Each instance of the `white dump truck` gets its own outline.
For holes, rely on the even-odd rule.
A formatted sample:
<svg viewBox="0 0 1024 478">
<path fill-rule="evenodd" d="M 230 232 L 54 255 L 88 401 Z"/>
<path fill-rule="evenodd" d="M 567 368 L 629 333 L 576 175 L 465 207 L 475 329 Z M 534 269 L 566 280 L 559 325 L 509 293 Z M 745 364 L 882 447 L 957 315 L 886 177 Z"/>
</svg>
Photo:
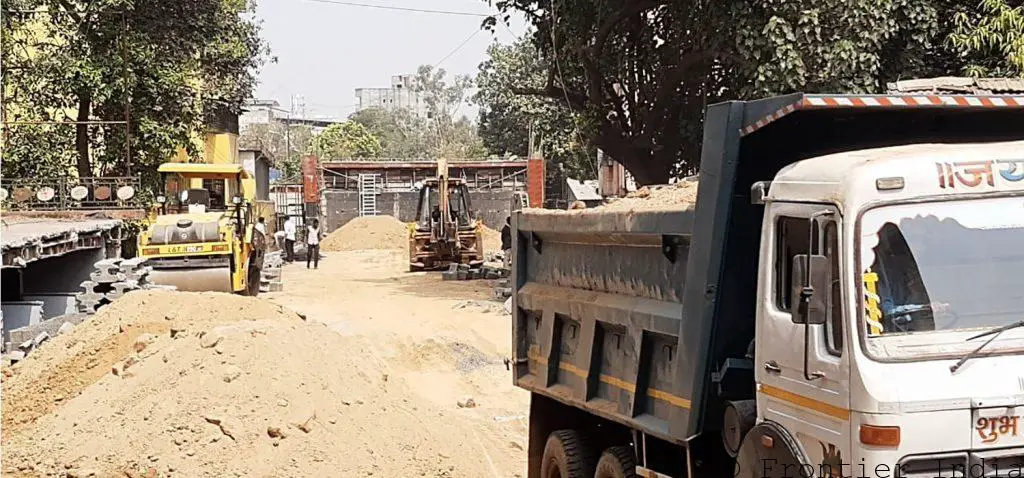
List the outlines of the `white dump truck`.
<svg viewBox="0 0 1024 478">
<path fill-rule="evenodd" d="M 528 478 L 685 477 L 1024 477 L 1024 96 L 838 96 L 797 94 L 763 100 L 717 104 L 707 110 L 697 199 L 695 205 L 643 210 L 602 209 L 562 212 L 523 210 L 513 216 L 514 380 L 531 394 Z"/>
</svg>

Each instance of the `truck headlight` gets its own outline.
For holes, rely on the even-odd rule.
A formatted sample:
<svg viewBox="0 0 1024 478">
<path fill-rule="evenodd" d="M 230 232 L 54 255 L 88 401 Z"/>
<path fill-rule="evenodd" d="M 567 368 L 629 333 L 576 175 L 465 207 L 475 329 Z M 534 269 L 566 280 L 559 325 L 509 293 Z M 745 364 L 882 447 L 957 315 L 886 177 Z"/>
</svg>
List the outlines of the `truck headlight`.
<svg viewBox="0 0 1024 478">
<path fill-rule="evenodd" d="M 166 203 L 167 198 L 163 195 L 160 195 L 156 196 L 156 202 L 160 204 L 162 204 Z"/>
<path fill-rule="evenodd" d="M 240 196 L 233 196 L 232 198 L 232 202 L 233 204 L 238 205 L 242 203 L 242 197 Z"/>
</svg>

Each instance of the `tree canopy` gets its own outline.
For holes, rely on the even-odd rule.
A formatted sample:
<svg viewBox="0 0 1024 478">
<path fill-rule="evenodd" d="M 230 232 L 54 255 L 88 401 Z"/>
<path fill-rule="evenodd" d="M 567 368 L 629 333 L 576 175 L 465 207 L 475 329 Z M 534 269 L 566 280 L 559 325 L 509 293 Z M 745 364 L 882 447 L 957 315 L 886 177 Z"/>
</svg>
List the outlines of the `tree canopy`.
<svg viewBox="0 0 1024 478">
<path fill-rule="evenodd" d="M 544 86 L 546 68 L 533 43 L 524 38 L 510 45 L 492 44 L 487 51 L 487 59 L 480 65 L 476 80 L 478 89 L 472 99 L 479 107 L 478 132 L 486 148 L 494 154 L 512 154 L 525 157 L 529 154 L 530 134 L 534 136 L 534 146 L 552 164 L 563 164 L 571 177 L 590 178 L 596 176 L 595 159 L 588 156 L 589 144 L 584 138 L 589 137 L 590 129 L 584 121 L 576 122 L 572 111 L 568 109 L 564 100 L 536 95 L 521 95 L 514 92 L 517 88 L 540 88 Z"/>
<path fill-rule="evenodd" d="M 205 120 L 221 111 L 238 112 L 244 100 L 252 95 L 257 70 L 267 58 L 268 50 L 259 36 L 259 25 L 254 16 L 254 2 L 245 0 L 10 0 L 4 2 L 2 60 L 6 70 L 3 85 L 6 121 L 94 121 L 94 125 L 45 125 L 13 124 L 6 129 L 3 141 L 7 154 L 3 165 L 4 175 L 65 174 L 74 171 L 77 175 L 150 173 L 182 146 L 195 155 L 194 136 L 204 130 Z M 111 123 L 128 120 L 128 125 Z M 37 13 L 14 13 L 29 10 Z"/>
<path fill-rule="evenodd" d="M 537 64 L 545 79 L 540 86 L 527 84 L 512 89 L 514 93 L 562 101 L 591 126 L 587 132 L 592 143 L 623 163 L 641 184 L 665 182 L 673 175 L 695 169 L 698 164 L 703 113 L 708 104 L 730 99 L 747 99 L 796 91 L 844 93 L 880 92 L 889 80 L 960 73 L 996 41 L 1006 58 L 1014 57 L 1020 37 L 1009 33 L 1021 12 L 989 6 L 988 13 L 952 0 L 742 0 L 723 4 L 684 0 L 488 0 L 505 16 L 519 12 L 535 28 L 530 38 L 540 57 Z M 489 17 L 483 27 L 492 28 L 505 18 Z M 966 30 L 960 37 L 954 37 L 956 17 Z M 985 0 L 986 4 L 1006 4 L 1001 0 Z"/>
<path fill-rule="evenodd" d="M 361 124 L 353 121 L 347 121 L 342 123 L 332 124 L 319 134 L 314 136 L 308 152 L 316 155 L 325 160 L 353 159 L 360 158 L 373 158 L 379 156 L 382 150 L 380 141 Z"/>
</svg>

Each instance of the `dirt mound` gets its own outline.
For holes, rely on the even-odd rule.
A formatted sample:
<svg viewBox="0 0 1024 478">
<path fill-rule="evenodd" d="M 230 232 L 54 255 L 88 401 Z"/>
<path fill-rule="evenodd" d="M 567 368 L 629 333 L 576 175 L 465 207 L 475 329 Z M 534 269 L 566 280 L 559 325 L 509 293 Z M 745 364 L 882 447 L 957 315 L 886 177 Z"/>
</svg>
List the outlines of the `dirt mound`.
<svg viewBox="0 0 1024 478">
<path fill-rule="evenodd" d="M 411 392 L 404 371 L 417 363 L 448 363 L 481 373 L 501 373 L 501 383 L 508 380 L 498 359 L 456 341 L 441 341 L 406 353 L 425 357 L 391 367 L 389 360 L 376 354 L 377 342 L 332 332 L 322 323 L 308 322 L 284 308 L 262 300 L 224 294 L 150 291 L 130 293 L 82 324 L 46 344 L 27 359 L 5 371 L 2 442 L 3 476 L 185 477 L 300 476 L 489 476 L 494 464 L 460 454 L 485 436 L 488 448 L 503 447 L 501 439 L 475 431 L 494 426 L 491 415 L 509 415 L 509 411 L 484 403 L 467 425 L 449 419 L 455 413 L 467 414 L 447 395 L 436 403 L 418 398 Z"/>
<path fill-rule="evenodd" d="M 389 249 L 399 250 L 408 248 L 409 240 L 408 226 L 404 223 L 391 216 L 364 216 L 353 219 L 340 228 L 329 234 L 321 243 L 321 250 L 328 251 L 376 250 Z"/>
<path fill-rule="evenodd" d="M 484 249 L 485 253 L 492 252 L 497 252 L 501 250 L 501 236 L 499 231 L 492 229 L 486 226 L 482 226 L 482 234 L 484 245 Z"/>
</svg>

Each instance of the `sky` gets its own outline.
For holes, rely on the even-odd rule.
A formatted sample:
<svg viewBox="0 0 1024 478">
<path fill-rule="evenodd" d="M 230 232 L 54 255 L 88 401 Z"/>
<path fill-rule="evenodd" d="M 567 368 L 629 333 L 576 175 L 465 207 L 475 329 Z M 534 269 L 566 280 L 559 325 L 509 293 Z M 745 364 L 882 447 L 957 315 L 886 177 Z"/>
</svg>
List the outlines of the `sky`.
<svg viewBox="0 0 1024 478">
<path fill-rule="evenodd" d="M 354 90 L 358 88 L 389 87 L 391 75 L 414 73 L 420 64 L 436 65 L 452 74 L 474 74 L 486 56 L 486 49 L 493 42 L 510 43 L 527 29 L 524 21 L 514 18 L 509 29 L 499 27 L 494 33 L 480 30 L 482 17 L 401 11 L 328 3 L 333 0 L 258 0 L 257 15 L 262 22 L 262 34 L 277 61 L 264 66 L 259 76 L 260 81 L 255 94 L 256 99 L 276 100 L 287 110 L 294 95 L 297 115 L 305 104 L 306 116 L 344 118 L 354 112 L 357 101 Z M 346 2 L 404 8 L 423 9 L 489 14 L 495 11 L 483 0 L 337 0 Z M 475 120 L 475 108 L 465 105 L 460 111 Z"/>
</svg>

